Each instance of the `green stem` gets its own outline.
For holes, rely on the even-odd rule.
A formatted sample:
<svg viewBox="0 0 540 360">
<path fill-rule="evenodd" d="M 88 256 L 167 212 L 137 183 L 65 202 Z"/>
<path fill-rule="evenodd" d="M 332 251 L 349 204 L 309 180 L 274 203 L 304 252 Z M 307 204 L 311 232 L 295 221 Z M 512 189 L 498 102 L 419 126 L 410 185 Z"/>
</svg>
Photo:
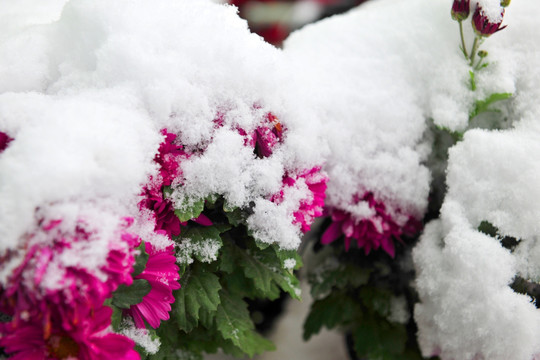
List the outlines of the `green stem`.
<svg viewBox="0 0 540 360">
<path fill-rule="evenodd" d="M 474 59 L 477 51 L 478 49 L 479 44 L 478 42 L 479 38 L 477 35 L 474 40 L 471 52 L 470 59 L 470 66 L 473 67 L 474 63 Z"/>
<path fill-rule="evenodd" d="M 469 56 L 466 49 L 465 39 L 464 39 L 462 22 L 463 21 L 459 20 L 460 35 L 461 39 L 462 49 L 464 55 L 466 59 L 469 59 Z"/>
<path fill-rule="evenodd" d="M 483 59 L 484 58 L 480 58 L 477 63 L 475 67 L 474 66 L 474 70 L 479 70 L 481 65 L 482 65 Z"/>
</svg>

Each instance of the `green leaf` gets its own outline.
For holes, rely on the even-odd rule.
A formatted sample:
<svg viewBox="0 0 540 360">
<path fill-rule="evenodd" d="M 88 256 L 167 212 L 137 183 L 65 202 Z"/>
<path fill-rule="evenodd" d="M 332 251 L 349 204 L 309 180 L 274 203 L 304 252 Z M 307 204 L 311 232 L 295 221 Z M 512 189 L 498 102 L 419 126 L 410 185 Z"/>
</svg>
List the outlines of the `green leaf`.
<svg viewBox="0 0 540 360">
<path fill-rule="evenodd" d="M 314 273 L 309 275 L 309 281 L 311 285 L 311 294 L 315 299 L 326 296 L 335 288 L 340 289 L 353 288 L 357 288 L 368 283 L 372 269 L 348 264 L 338 264 L 337 267 L 324 269 L 324 271 Z"/>
<path fill-rule="evenodd" d="M 193 266 L 193 269 L 184 276 L 182 280 L 182 288 L 175 293 L 176 300 L 173 306 L 173 308 L 178 324 L 179 329 L 188 332 L 192 330 L 199 322 L 201 308 L 205 311 L 216 311 L 218 306 L 221 302 L 219 294 L 221 287 L 218 277 L 201 266 Z"/>
<path fill-rule="evenodd" d="M 475 91 L 477 87 L 476 85 L 475 74 L 473 71 L 469 71 L 470 79 L 470 87 L 472 91 Z"/>
<path fill-rule="evenodd" d="M 149 257 L 145 250 L 145 244 L 143 240 L 141 243 L 136 249 L 139 253 L 136 257 L 135 260 L 134 270 L 133 270 L 132 274 L 131 274 L 133 278 L 142 273 L 146 267 L 147 262 Z"/>
<path fill-rule="evenodd" d="M 381 316 L 386 317 L 390 315 L 391 307 L 391 303 L 393 296 L 392 292 L 384 289 L 372 286 L 365 286 L 360 289 L 359 296 L 365 306 L 369 309 Z"/>
<path fill-rule="evenodd" d="M 174 212 L 181 222 L 183 222 L 197 218 L 201 214 L 204 209 L 204 199 L 199 199 L 197 200 L 186 198 L 180 207 L 180 209 L 176 209 Z"/>
<path fill-rule="evenodd" d="M 313 335 L 318 333 L 323 326 L 329 329 L 331 329 L 337 326 L 346 324 L 361 316 L 361 310 L 354 300 L 342 293 L 338 293 L 336 292 L 323 299 L 313 302 L 311 306 L 310 312 L 304 324 L 304 331 L 303 336 L 304 340 L 308 340 Z"/>
<path fill-rule="evenodd" d="M 403 359 L 403 355 L 407 339 L 407 333 L 405 327 L 400 324 L 390 324 L 383 318 L 372 316 L 365 316 L 353 331 L 353 335 L 355 350 L 358 356 L 376 359 L 393 360 Z"/>
<path fill-rule="evenodd" d="M 192 227 L 183 231 L 180 237 L 181 242 L 179 245 L 178 256 L 182 263 L 189 263 L 192 258 L 194 257 L 201 262 L 209 263 L 217 259 L 218 253 L 223 244 L 220 234 L 230 229 L 230 225 L 213 225 L 215 226 L 199 227 Z"/>
<path fill-rule="evenodd" d="M 113 312 L 111 318 L 111 325 L 113 329 L 113 330 L 118 331 L 122 322 L 122 310 L 115 306 L 111 306 L 111 307 L 113 310 Z"/>
<path fill-rule="evenodd" d="M 475 106 L 473 110 L 469 116 L 469 119 L 472 119 L 478 115 L 484 112 L 492 111 L 496 111 L 489 108 L 489 106 L 496 102 L 509 99 L 514 95 L 511 93 L 492 93 L 488 98 L 484 100 L 480 100 L 476 101 Z"/>
<path fill-rule="evenodd" d="M 300 269 L 303 265 L 302 258 L 296 250 L 285 250 L 281 249 L 276 245 L 272 245 L 272 249 L 273 248 L 277 256 L 280 261 L 282 267 L 290 271 Z M 288 268 L 288 265 L 290 265 L 294 262 L 294 266 L 292 268 Z"/>
<path fill-rule="evenodd" d="M 112 305 L 122 309 L 129 309 L 131 305 L 135 305 L 142 302 L 143 297 L 149 293 L 151 289 L 151 285 L 147 280 L 143 279 L 137 279 L 133 281 L 132 285 L 128 286 L 121 284 L 113 294 L 112 301 Z"/>
<path fill-rule="evenodd" d="M 224 205 L 223 211 L 227 218 L 229 223 L 233 226 L 237 226 L 244 223 L 246 217 L 244 212 L 239 208 L 230 209 L 226 209 Z"/>
<path fill-rule="evenodd" d="M 238 260 L 238 264 L 242 269 L 246 277 L 252 280 L 255 288 L 261 292 L 260 296 L 274 299 L 279 296 L 279 290 L 277 286 L 289 294 L 294 298 L 300 300 L 300 291 L 298 279 L 290 272 L 282 268 L 281 262 L 272 248 L 268 248 L 264 250 L 244 249 L 236 248 L 236 257 Z"/>
<path fill-rule="evenodd" d="M 250 357 L 268 350 L 273 350 L 274 346 L 271 342 L 265 339 L 253 331 L 254 326 L 249 314 L 246 303 L 241 298 L 233 296 L 225 291 L 221 291 L 221 297 L 222 301 L 218 307 L 216 318 L 216 325 L 217 329 L 221 334 L 223 338 L 231 341 L 235 346 L 239 348 Z"/>
</svg>

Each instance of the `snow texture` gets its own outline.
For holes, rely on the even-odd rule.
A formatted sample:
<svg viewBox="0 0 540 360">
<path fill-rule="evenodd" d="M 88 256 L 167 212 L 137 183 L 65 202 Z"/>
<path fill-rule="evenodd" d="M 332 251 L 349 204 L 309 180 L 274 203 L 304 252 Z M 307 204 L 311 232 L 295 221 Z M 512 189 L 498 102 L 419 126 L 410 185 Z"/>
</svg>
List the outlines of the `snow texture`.
<svg viewBox="0 0 540 360">
<path fill-rule="evenodd" d="M 538 92 L 540 56 L 540 46 L 536 40 L 540 34 L 537 24 L 540 4 L 532 1 L 513 2 L 506 10 L 504 21 L 509 27 L 485 41 L 490 63 L 478 79 L 484 95 L 495 92 L 509 92 L 514 94 L 513 99 L 505 104 L 504 114 L 510 127 L 501 131 L 474 129 L 467 132 L 462 142 L 450 149 L 447 173 L 447 192 L 440 218 L 427 226 L 414 255 L 418 276 L 416 284 L 421 300 L 414 312 L 419 328 L 419 341 L 425 356 L 435 354 L 444 359 L 505 359 L 530 360 L 540 355 L 540 314 L 529 296 L 518 294 L 509 287 L 516 275 L 535 282 L 540 280 L 540 254 L 538 217 L 540 213 L 540 191 L 538 185 L 540 175 L 539 118 Z M 477 231 L 481 221 L 487 221 L 497 228 L 500 236 L 513 236 L 521 242 L 513 252 L 501 246 L 500 240 Z"/>
<path fill-rule="evenodd" d="M 540 199 L 537 185 L 540 178 L 538 137 L 540 112 L 538 84 L 540 80 L 540 56 L 538 19 L 540 4 L 533 1 L 514 2 L 506 9 L 504 22 L 508 27 L 485 41 L 481 48 L 489 52 L 489 66 L 476 73 L 477 90 L 471 90 L 468 64 L 461 52 L 458 25 L 450 16 L 451 0 L 373 0 L 343 15 L 331 17 L 292 34 L 285 44 L 285 54 L 297 63 L 309 96 L 317 100 L 313 105 L 322 117 L 331 152 L 325 168 L 329 175 L 327 205 L 339 207 L 360 217 L 372 216 L 367 206 L 345 207 L 356 192 L 371 191 L 388 206 L 421 217 L 427 204 L 429 173 L 423 164 L 430 150 L 426 125 L 431 118 L 436 126 L 463 132 L 469 125 L 469 115 L 476 101 L 485 99 L 492 93 L 513 93 L 512 100 L 496 105 L 502 114 L 501 131 L 475 129 L 466 133 L 464 140 L 451 150 L 448 168 L 448 191 L 440 219 L 429 224 L 414 254 L 418 275 L 416 283 L 421 297 L 415 316 L 419 329 L 419 339 L 424 355 L 439 355 L 443 360 L 514 359 L 529 360 L 540 353 L 540 314 L 528 296 L 517 294 L 508 286 L 516 274 L 538 282 L 540 273 L 540 253 L 538 220 Z M 476 230 L 482 220 L 491 222 L 504 235 L 514 236 L 522 241 L 513 253 L 502 247 L 499 241 Z M 472 9 L 479 4 L 490 21 L 500 20 L 502 9 L 498 0 L 471 1 Z M 474 34 L 469 20 L 464 22 L 466 42 L 471 46 Z"/>
<path fill-rule="evenodd" d="M 426 126 L 425 119 L 429 112 L 453 110 L 442 109 L 444 104 L 426 99 L 427 92 L 449 99 L 449 88 L 427 89 L 428 77 L 436 76 L 448 84 L 450 76 L 429 67 L 437 61 L 430 56 L 440 50 L 443 57 L 453 52 L 440 44 L 440 39 L 430 39 L 433 23 L 421 19 L 411 27 L 410 19 L 401 15 L 403 10 L 411 5 L 397 2 L 373 1 L 342 15 L 323 20 L 294 33 L 285 42 L 285 54 L 300 72 L 304 91 L 313 101 L 313 107 L 322 118 L 323 130 L 331 151 L 324 169 L 329 176 L 326 205 L 349 212 L 359 221 L 373 216 L 374 212 L 366 202 L 354 202 L 355 195 L 361 197 L 367 192 L 373 192 L 376 200 L 384 203 L 399 225 L 404 225 L 411 216 L 420 220 L 426 208 L 429 185 L 429 172 L 422 162 L 427 154 L 419 148 Z M 455 84 L 451 81 L 454 93 L 459 93 L 462 89 L 457 78 Z M 415 10 L 428 14 L 424 6 L 417 6 Z M 412 34 L 394 30 L 406 27 Z M 443 27 L 447 23 L 440 16 Z M 418 68 L 427 70 L 423 75 Z"/>
<path fill-rule="evenodd" d="M 158 171 L 153 159 L 162 140 L 161 129 L 166 128 L 179 135 L 180 142 L 193 154 L 185 164 L 183 184 L 175 193 L 176 198 L 222 194 L 230 204 L 243 207 L 279 192 L 285 172 L 318 166 L 326 147 L 318 145 L 320 132 L 308 99 L 297 88 L 293 69 L 287 65 L 281 52 L 249 32 L 246 22 L 237 16 L 236 8 L 203 0 L 119 1 L 55 0 L 46 6 L 40 1 L 25 1 L 0 5 L 0 130 L 14 139 L 0 156 L 0 253 L 23 246 L 25 234 L 36 229 L 36 210 L 49 219 L 48 209 L 54 206 L 58 218 L 71 217 L 68 210 L 63 211 L 62 204 L 91 204 L 92 208 L 101 209 L 103 220 L 95 219 L 96 223 L 105 222 L 105 217 L 135 217 L 135 228 L 145 240 L 162 247 L 168 246 L 166 239 L 154 234 L 137 207 L 142 187 Z M 279 204 L 265 204 L 255 208 L 249 224 L 267 242 L 276 242 L 286 248 L 296 248 L 300 242 L 299 225 L 292 225 L 292 213 L 298 206 L 299 196 L 292 196 Z M 268 112 L 272 112 L 287 129 L 284 139 L 269 158 L 258 159 L 246 145 L 237 128 L 253 131 Z M 218 128 L 214 120 L 218 114 L 224 114 L 224 125 Z M 278 219 L 264 217 L 268 212 L 280 215 Z M 278 231 L 288 234 L 283 241 Z"/>
</svg>

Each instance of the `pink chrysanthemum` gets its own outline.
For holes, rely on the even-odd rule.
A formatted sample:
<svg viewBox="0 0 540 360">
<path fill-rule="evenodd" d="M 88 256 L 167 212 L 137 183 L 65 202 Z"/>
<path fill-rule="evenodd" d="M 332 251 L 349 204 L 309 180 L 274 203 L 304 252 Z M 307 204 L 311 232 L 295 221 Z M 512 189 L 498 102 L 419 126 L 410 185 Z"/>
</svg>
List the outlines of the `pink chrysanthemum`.
<svg viewBox="0 0 540 360">
<path fill-rule="evenodd" d="M 324 201 L 326 196 L 326 192 L 328 178 L 325 174 L 321 172 L 321 167 L 317 166 L 308 170 L 305 170 L 295 175 L 286 174 L 283 180 L 283 187 L 279 194 L 273 196 L 271 200 L 279 204 L 282 202 L 285 195 L 286 189 L 298 185 L 298 183 L 303 182 L 309 191 L 309 195 L 300 200 L 299 208 L 293 214 L 294 219 L 292 223 L 300 225 L 302 232 L 306 232 L 310 230 L 311 225 L 316 217 L 320 217 L 323 213 Z"/>
<path fill-rule="evenodd" d="M 14 322 L 23 321 L 29 312 L 37 309 L 46 319 L 50 319 L 54 314 L 65 326 L 67 321 L 75 319 L 82 309 L 92 309 L 100 307 L 103 303 L 120 284 L 132 284 L 131 274 L 134 262 L 133 248 L 141 241 L 135 236 L 125 231 L 131 220 L 127 219 L 117 233 L 118 238 L 111 239 L 105 252 L 107 257 L 103 265 L 98 268 L 85 268 L 82 264 L 74 262 L 69 258 L 73 256 L 73 248 L 91 247 L 94 241 L 95 231 L 83 221 L 79 220 L 72 232 L 60 228 L 61 220 L 50 221 L 45 224 L 41 223 L 39 231 L 29 236 L 28 245 L 22 262 L 14 271 L 0 297 L 0 307 L 10 309 L 9 313 L 14 317 Z"/>
<path fill-rule="evenodd" d="M 4 151 L 12 140 L 14 139 L 5 133 L 0 131 L 0 153 Z"/>
<path fill-rule="evenodd" d="M 163 230 L 171 237 L 180 235 L 181 229 L 181 222 L 174 213 L 174 208 L 171 201 L 163 197 L 163 187 L 172 185 L 173 181 L 181 176 L 180 160 L 189 158 L 189 154 L 184 151 L 182 146 L 175 143 L 176 135 L 167 131 L 166 129 L 162 129 L 161 133 L 165 136 L 164 140 L 161 144 L 154 160 L 159 166 L 159 175 L 157 179 L 151 178 L 149 183 L 145 188 L 142 194 L 144 198 L 139 205 L 141 209 L 145 208 L 151 210 L 155 219 L 156 224 L 155 231 Z"/>
<path fill-rule="evenodd" d="M 332 209 L 331 214 L 332 222 L 323 234 L 321 240 L 321 244 L 328 244 L 343 236 L 345 237 L 345 249 L 348 250 L 352 239 L 355 239 L 359 248 L 364 248 L 365 253 L 369 254 L 372 249 L 375 250 L 381 248 L 388 253 L 391 257 L 395 257 L 395 249 L 393 239 L 401 240 L 401 235 L 413 235 L 419 231 L 421 227 L 421 223 L 412 216 L 405 216 L 407 219 L 403 225 L 398 224 L 391 214 L 387 211 L 384 203 L 375 200 L 373 193 L 367 192 L 361 198 L 357 196 L 354 201 L 356 205 L 363 200 L 376 213 L 369 218 L 357 219 L 351 214 L 345 211 L 338 209 Z"/>
<path fill-rule="evenodd" d="M 67 323 L 59 323 L 56 317 L 49 319 L 44 319 L 42 314 L 36 311 L 27 314 L 24 320 L 0 325 L 0 345 L 12 360 L 65 360 L 69 359 L 88 360 L 107 360 L 111 359 L 134 360 L 140 359 L 139 354 L 134 349 L 134 342 L 130 339 L 118 334 L 112 333 L 108 331 L 111 320 L 112 309 L 108 307 L 101 307 L 97 309 L 79 308 L 76 316 Z M 49 326 L 44 328 L 41 323 L 49 321 Z"/>
<path fill-rule="evenodd" d="M 148 281 L 151 285 L 151 289 L 149 293 L 145 295 L 141 303 L 131 306 L 128 312 L 131 314 L 137 327 L 141 328 L 145 328 L 144 319 L 153 328 L 159 327 L 160 321 L 169 319 L 169 313 L 171 310 L 171 305 L 175 300 L 172 291 L 180 288 L 179 277 L 173 246 L 160 250 L 156 250 L 151 244 L 147 242 L 144 247 L 149 256 L 146 266 L 143 272 L 135 277 L 135 279 L 143 279 Z"/>
</svg>

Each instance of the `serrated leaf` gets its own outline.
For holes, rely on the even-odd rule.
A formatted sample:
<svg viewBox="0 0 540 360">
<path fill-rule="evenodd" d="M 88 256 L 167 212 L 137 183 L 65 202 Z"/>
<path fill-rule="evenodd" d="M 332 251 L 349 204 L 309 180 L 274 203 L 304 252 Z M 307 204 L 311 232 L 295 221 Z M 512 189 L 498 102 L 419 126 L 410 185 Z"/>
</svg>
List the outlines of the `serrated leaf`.
<svg viewBox="0 0 540 360">
<path fill-rule="evenodd" d="M 200 227 L 192 227 L 186 230 L 182 233 L 180 238 L 184 240 L 180 246 L 179 253 L 180 258 L 187 259 L 194 257 L 201 262 L 209 263 L 217 259 L 218 253 L 223 244 L 220 234 L 230 229 L 230 225 L 212 225 L 214 226 Z"/>
<path fill-rule="evenodd" d="M 262 297 L 275 298 L 279 297 L 279 290 L 276 285 L 284 291 L 288 293 L 295 299 L 300 299 L 299 281 L 295 276 L 282 268 L 280 261 L 272 248 L 268 248 L 264 250 L 239 249 L 237 248 L 236 252 L 238 260 L 238 264 L 242 269 L 246 277 L 252 279 L 256 289 L 260 291 Z"/>
<path fill-rule="evenodd" d="M 488 98 L 484 100 L 480 100 L 476 101 L 475 106 L 468 119 L 472 119 L 478 115 L 484 112 L 490 111 L 494 111 L 489 108 L 489 106 L 496 102 L 509 99 L 514 95 L 511 93 L 492 93 Z"/>
<path fill-rule="evenodd" d="M 219 294 L 221 287 L 218 277 L 214 274 L 205 270 L 202 266 L 194 266 L 192 271 L 185 275 L 182 282 L 182 288 L 175 293 L 176 300 L 173 306 L 179 328 L 187 332 L 191 331 L 198 323 L 200 315 L 201 307 L 207 311 L 216 311 L 218 306 L 221 302 Z"/>
<path fill-rule="evenodd" d="M 131 305 L 135 305 L 142 302 L 143 297 L 149 293 L 151 289 L 151 285 L 147 280 L 143 279 L 137 279 L 133 281 L 132 285 L 128 286 L 121 284 L 113 294 L 112 301 L 112 305 L 122 309 L 129 309 Z"/>
<path fill-rule="evenodd" d="M 201 214 L 204 209 L 204 199 L 195 200 L 187 198 L 183 202 L 179 209 L 175 209 L 174 213 L 178 217 L 181 222 L 184 222 L 196 218 Z"/>
<path fill-rule="evenodd" d="M 240 297 L 236 297 L 224 291 L 220 293 L 222 301 L 218 308 L 216 315 L 216 327 L 224 339 L 230 340 L 235 346 L 239 348 L 250 357 L 254 355 L 265 351 L 274 349 L 274 345 L 269 341 L 264 338 L 253 331 L 254 325 L 250 317 L 247 305 Z"/>
<path fill-rule="evenodd" d="M 304 324 L 304 331 L 303 336 L 304 340 L 308 340 L 313 335 L 318 333 L 322 327 L 326 327 L 327 329 L 331 329 L 337 326 L 346 324 L 358 318 L 361 314 L 361 310 L 354 300 L 342 293 L 335 293 L 323 299 L 319 300 L 312 303 L 309 314 Z"/>
<path fill-rule="evenodd" d="M 142 273 L 146 267 L 147 262 L 149 257 L 145 250 L 145 243 L 143 240 L 141 243 L 136 249 L 140 253 L 136 256 L 135 260 L 134 269 L 131 275 L 132 275 L 133 278 Z"/>
<path fill-rule="evenodd" d="M 281 249 L 276 245 L 272 245 L 272 247 L 275 251 L 276 255 L 280 261 L 282 267 L 286 269 L 288 268 L 289 263 L 294 262 L 294 266 L 287 270 L 295 270 L 300 269 L 303 265 L 302 258 L 296 250 L 285 250 Z"/>
</svg>

